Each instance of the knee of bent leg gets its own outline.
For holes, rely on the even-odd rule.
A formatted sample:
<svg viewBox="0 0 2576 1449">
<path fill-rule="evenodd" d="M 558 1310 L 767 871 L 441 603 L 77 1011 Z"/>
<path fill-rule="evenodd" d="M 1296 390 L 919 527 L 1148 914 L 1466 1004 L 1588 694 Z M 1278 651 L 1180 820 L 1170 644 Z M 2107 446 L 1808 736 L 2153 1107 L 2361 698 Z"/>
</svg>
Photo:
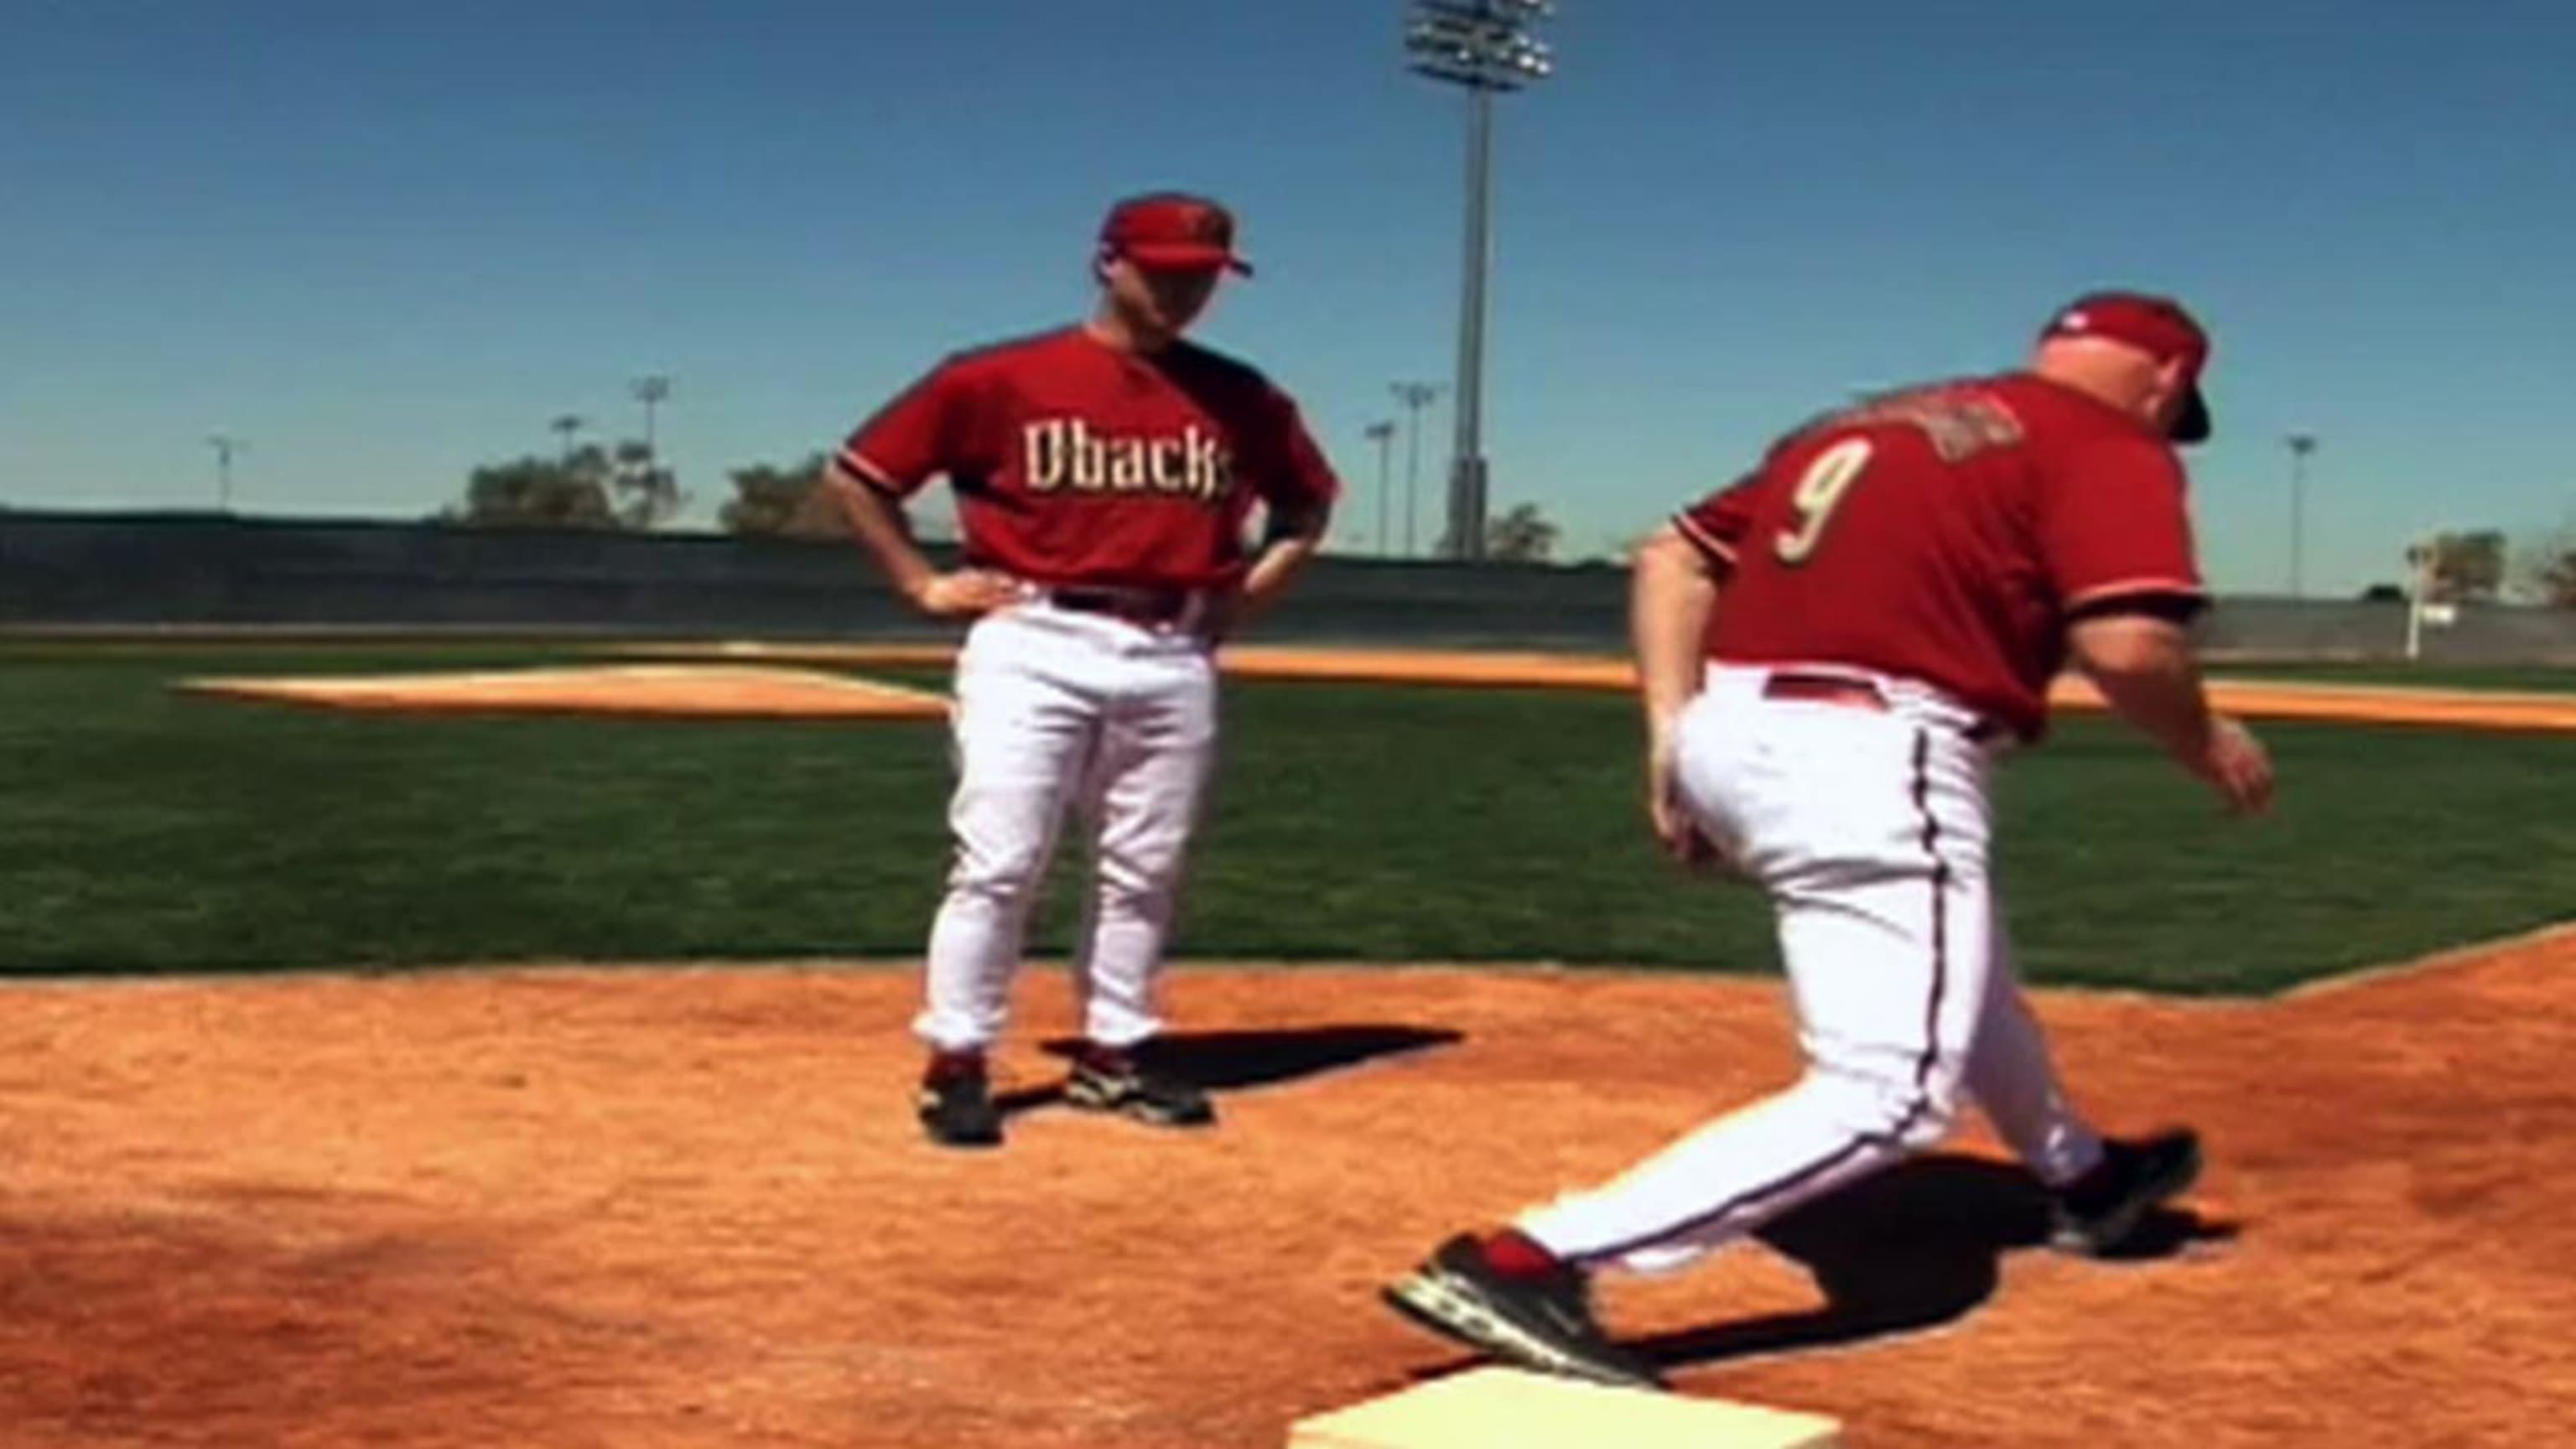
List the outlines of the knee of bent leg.
<svg viewBox="0 0 2576 1449">
<path fill-rule="evenodd" d="M 1827 1102 L 1838 1126 L 1853 1137 L 1894 1142 L 1912 1150 L 1934 1146 L 1946 1136 L 1957 1116 L 1960 1090 L 1957 1072 L 1909 1063 L 1901 1070 L 1872 1072 L 1822 1066 L 1811 1069 L 1804 1088 Z"/>
</svg>

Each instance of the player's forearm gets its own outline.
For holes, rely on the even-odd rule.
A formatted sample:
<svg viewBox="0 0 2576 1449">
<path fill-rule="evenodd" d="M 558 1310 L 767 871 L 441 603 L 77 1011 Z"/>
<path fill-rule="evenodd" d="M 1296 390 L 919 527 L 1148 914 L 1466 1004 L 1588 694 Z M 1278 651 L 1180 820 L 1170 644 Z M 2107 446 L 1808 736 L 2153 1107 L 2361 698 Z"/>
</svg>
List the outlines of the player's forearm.
<svg viewBox="0 0 2576 1449">
<path fill-rule="evenodd" d="M 2149 736 L 2183 764 L 2197 771 L 2208 754 L 2213 719 L 2191 645 L 2181 625 L 2144 615 L 2123 615 L 2080 621 L 2069 630 L 2070 654 L 2076 666 L 2103 696 L 2112 710 Z"/>
<path fill-rule="evenodd" d="M 1267 603 L 1280 595 L 1311 560 L 1319 547 L 1320 539 L 1312 536 L 1298 535 L 1277 541 L 1265 550 L 1247 573 L 1243 587 L 1247 599 L 1257 604 Z"/>
<path fill-rule="evenodd" d="M 844 471 L 836 461 L 822 482 L 862 546 L 891 585 L 906 598 L 918 598 L 938 572 L 915 543 L 900 506 L 876 488 Z"/>
<path fill-rule="evenodd" d="M 1651 735 L 1660 736 L 1700 689 L 1705 675 L 1705 633 L 1717 604 L 1718 586 L 1703 554 L 1669 527 L 1639 548 L 1632 565 L 1631 632 L 1642 703 Z"/>
<path fill-rule="evenodd" d="M 1273 532 L 1245 574 L 1236 615 L 1237 623 L 1246 622 L 1276 601 L 1319 550 L 1325 529 L 1326 518 L 1319 513 L 1286 520 Z"/>
</svg>

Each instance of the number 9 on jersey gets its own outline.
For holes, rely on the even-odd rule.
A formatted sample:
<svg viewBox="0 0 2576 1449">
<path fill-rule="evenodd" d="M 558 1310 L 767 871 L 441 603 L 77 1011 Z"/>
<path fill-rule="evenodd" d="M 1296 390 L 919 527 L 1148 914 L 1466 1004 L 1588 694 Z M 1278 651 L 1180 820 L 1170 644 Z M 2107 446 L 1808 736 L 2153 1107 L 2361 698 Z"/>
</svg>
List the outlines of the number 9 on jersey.
<svg viewBox="0 0 2576 1449">
<path fill-rule="evenodd" d="M 1868 438 L 1854 437 L 1839 442 L 1818 453 L 1800 477 L 1790 497 L 1796 522 L 1775 535 L 1774 552 L 1782 563 L 1793 566 L 1804 563 L 1813 553 L 1842 501 L 1872 459 L 1873 445 Z"/>
</svg>

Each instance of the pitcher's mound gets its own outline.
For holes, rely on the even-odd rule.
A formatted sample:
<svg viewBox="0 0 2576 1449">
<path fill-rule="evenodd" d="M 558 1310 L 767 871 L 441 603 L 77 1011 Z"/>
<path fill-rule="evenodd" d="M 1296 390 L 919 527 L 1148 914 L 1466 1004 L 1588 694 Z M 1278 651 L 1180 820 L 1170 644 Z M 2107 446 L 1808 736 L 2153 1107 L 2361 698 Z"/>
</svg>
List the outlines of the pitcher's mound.
<svg viewBox="0 0 2576 1449">
<path fill-rule="evenodd" d="M 736 665 L 639 665 L 511 670 L 490 672 L 270 678 L 203 678 L 184 681 L 177 687 L 191 693 L 373 711 L 463 713 L 556 713 L 740 718 L 929 719 L 944 716 L 947 701 L 937 693 L 810 670 Z"/>
</svg>

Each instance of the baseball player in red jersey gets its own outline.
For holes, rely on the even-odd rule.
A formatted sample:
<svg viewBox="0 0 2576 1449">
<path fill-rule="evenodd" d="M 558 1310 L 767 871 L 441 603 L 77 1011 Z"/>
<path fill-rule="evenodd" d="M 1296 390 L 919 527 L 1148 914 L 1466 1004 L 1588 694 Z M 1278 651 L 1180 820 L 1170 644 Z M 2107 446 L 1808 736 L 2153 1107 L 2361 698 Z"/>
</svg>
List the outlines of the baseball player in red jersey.
<svg viewBox="0 0 2576 1449">
<path fill-rule="evenodd" d="M 1182 339 L 1227 270 L 1245 274 L 1229 212 L 1203 197 L 1166 193 L 1123 200 L 1108 213 L 1093 261 L 1100 302 L 1087 323 L 953 355 L 857 429 L 833 459 L 827 481 L 861 541 L 896 587 L 932 617 L 974 620 L 956 665 L 953 723 L 959 776 L 949 813 L 956 854 L 926 952 L 926 1004 L 914 1027 L 931 1051 L 917 1106 L 927 1136 L 950 1147 L 998 1145 L 1002 1128 L 984 1057 L 1002 1029 L 1026 920 L 1069 807 L 1089 824 L 1095 875 L 1073 961 L 1086 1032 L 1066 1089 L 1071 1104 L 1179 1127 L 1214 1120 L 1205 1092 L 1153 1063 L 1154 989 L 1217 732 L 1214 642 L 1276 597 L 1319 544 L 1340 485 L 1289 398 L 1251 367 Z M 913 545 L 901 502 L 942 474 L 957 495 L 965 565 L 942 574 Z M 1265 522 L 1257 549 L 1245 542 L 1256 503 Z"/>
<path fill-rule="evenodd" d="M 1623 1383 L 1655 1383 L 1655 1367 L 1607 1339 L 1589 1310 L 1589 1275 L 1603 1268 L 1668 1271 L 1939 1139 L 1971 1098 L 2049 1191 L 2056 1247 L 2105 1252 L 2198 1174 L 2198 1140 L 2185 1130 L 2134 1141 L 2106 1141 L 2069 1102 L 2013 975 L 1993 878 L 1988 767 L 2001 748 L 2042 738 L 2049 683 L 2068 664 L 2238 812 L 2267 809 L 2273 781 L 2265 752 L 2242 727 L 2209 711 L 2184 626 L 2203 602 L 2175 444 L 2208 436 L 2199 379 L 2210 349 L 2201 327 L 2168 299 L 2112 292 L 2080 299 L 2051 318 L 2025 371 L 1885 394 L 1796 429 L 1748 477 L 1678 516 L 1637 558 L 1631 614 L 1649 737 L 1649 820 L 1671 853 L 1758 882 L 1770 897 L 1808 1069 L 1790 1090 L 1697 1129 L 1604 1186 L 1565 1195 L 1490 1233 L 1455 1236 L 1385 1294 L 1394 1307 L 1438 1332 L 1526 1366 Z"/>
</svg>

